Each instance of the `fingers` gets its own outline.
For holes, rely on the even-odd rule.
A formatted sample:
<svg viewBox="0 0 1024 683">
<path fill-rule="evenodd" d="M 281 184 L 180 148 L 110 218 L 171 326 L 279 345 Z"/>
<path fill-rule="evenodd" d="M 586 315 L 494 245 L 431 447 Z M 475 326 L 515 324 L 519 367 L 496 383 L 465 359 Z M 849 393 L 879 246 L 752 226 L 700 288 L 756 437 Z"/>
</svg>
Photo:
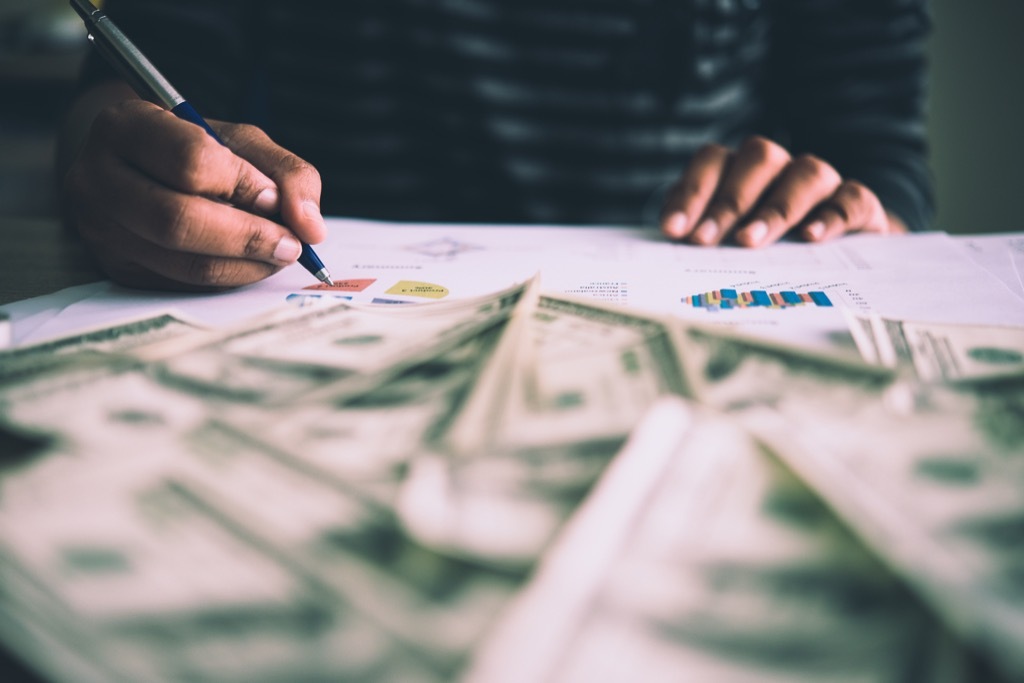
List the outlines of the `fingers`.
<svg viewBox="0 0 1024 683">
<path fill-rule="evenodd" d="M 697 152 L 685 174 L 669 191 L 662 215 L 662 231 L 670 238 L 681 239 L 692 232 L 714 193 L 730 159 L 730 153 L 726 148 L 719 145 L 707 145 Z"/>
<path fill-rule="evenodd" d="M 105 232 L 104 238 L 117 245 L 117 248 L 97 251 L 96 256 L 104 270 L 114 280 L 124 285 L 138 288 L 183 291 L 216 291 L 254 283 L 275 273 L 280 268 L 269 264 L 252 261 L 170 251 L 162 248 L 117 225 L 111 225 Z"/>
<path fill-rule="evenodd" d="M 899 223 L 889 218 L 876 195 L 860 182 L 844 179 L 831 165 L 812 155 L 793 157 L 780 145 L 761 137 L 751 137 L 734 152 L 719 145 L 707 145 L 698 151 L 688 169 L 667 195 L 660 229 L 671 239 L 684 239 L 698 245 L 714 245 L 731 238 L 740 246 L 755 247 L 773 243 L 789 232 L 809 241 L 824 241 L 848 232 L 861 231 L 884 233 L 897 230 Z"/>
<path fill-rule="evenodd" d="M 779 145 L 760 137 L 747 139 L 739 149 L 733 162 L 725 175 L 720 181 L 714 196 L 706 209 L 700 224 L 696 226 L 691 240 L 695 243 L 705 245 L 718 244 L 734 228 L 736 224 L 754 208 L 765 191 L 790 161 L 790 155 Z"/>
<path fill-rule="evenodd" d="M 743 246 L 754 247 L 774 242 L 804 220 L 810 211 L 834 194 L 842 181 L 840 176 L 830 165 L 812 156 L 801 156 L 789 163 L 774 185 L 743 227 L 735 232 L 736 242 Z"/>
<path fill-rule="evenodd" d="M 106 272 L 117 281 L 134 286 L 169 288 L 223 288 L 252 283 L 269 275 L 298 258 L 302 247 L 296 237 L 281 225 L 219 201 L 176 191 L 159 183 L 118 157 L 109 154 L 94 156 L 89 163 L 73 166 L 66 179 L 65 194 L 74 211 L 72 221 Z"/>
<path fill-rule="evenodd" d="M 294 232 L 267 217 L 280 211 L 292 215 L 292 222 L 309 242 L 324 238 L 323 220 L 319 213 L 319 177 L 311 167 L 276 145 L 254 127 L 217 124 L 232 135 L 227 140 L 239 142 L 250 158 L 236 154 L 200 128 L 148 103 L 132 99 L 107 108 L 94 120 L 88 138 L 65 174 L 64 207 L 69 223 L 76 227 L 109 275 L 123 284 L 174 289 L 215 289 L 253 283 L 299 258 L 302 245 Z M 302 214 L 303 200 L 314 199 L 312 214 Z"/>
<path fill-rule="evenodd" d="M 214 123 L 214 127 L 225 142 L 238 156 L 266 172 L 279 189 L 279 210 L 283 221 L 299 238 L 308 243 L 315 244 L 326 238 L 327 230 L 320 208 L 321 186 L 320 175 L 312 165 L 275 143 L 259 128 L 242 124 Z"/>
<path fill-rule="evenodd" d="M 247 210 L 267 214 L 277 210 L 277 189 L 274 181 L 250 162 L 235 154 L 196 125 L 179 119 L 169 112 L 148 102 L 134 99 L 105 110 L 95 119 L 89 144 L 93 149 L 107 151 L 156 181 L 178 192 L 218 199 Z"/>
<path fill-rule="evenodd" d="M 890 225 L 890 221 L 878 197 L 865 186 L 857 181 L 847 181 L 842 183 L 832 196 L 828 198 L 810 219 L 806 221 L 801 234 L 808 241 L 819 242 L 834 238 L 846 233 L 862 231 L 866 232 L 885 233 L 899 231 Z"/>
<path fill-rule="evenodd" d="M 107 212 L 109 220 L 128 227 L 144 239 L 168 250 L 262 261 L 275 265 L 286 265 L 298 259 L 301 248 L 299 241 L 289 230 L 272 221 L 227 204 L 192 195 L 178 193 L 137 173 L 126 165 L 112 164 L 107 171 L 107 186 L 121 190 L 117 201 L 111 201 Z"/>
</svg>

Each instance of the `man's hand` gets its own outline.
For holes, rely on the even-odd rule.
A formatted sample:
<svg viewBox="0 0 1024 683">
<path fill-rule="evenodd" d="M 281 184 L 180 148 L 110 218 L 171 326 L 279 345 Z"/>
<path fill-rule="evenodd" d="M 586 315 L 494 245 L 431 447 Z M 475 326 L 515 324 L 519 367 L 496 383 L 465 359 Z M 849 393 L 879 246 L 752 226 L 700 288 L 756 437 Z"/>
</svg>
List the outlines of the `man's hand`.
<svg viewBox="0 0 1024 683">
<path fill-rule="evenodd" d="M 698 151 L 689 167 L 668 193 L 662 213 L 661 229 L 668 237 L 701 245 L 716 245 L 729 238 L 740 246 L 757 247 L 772 243 L 791 232 L 808 241 L 819 242 L 850 232 L 892 233 L 907 231 L 899 219 L 887 214 L 877 196 L 856 180 L 844 180 L 832 166 L 817 157 L 806 155 L 793 158 L 783 147 L 762 137 L 750 137 L 735 152 L 719 145 L 707 145 Z"/>
<path fill-rule="evenodd" d="M 272 142 L 263 132 L 253 126 L 209 122 L 227 146 L 221 145 L 202 129 L 148 102 L 132 98 L 104 108 L 97 116 L 63 180 L 65 217 L 79 232 L 107 274 L 116 281 L 134 287 L 186 290 L 213 290 L 249 284 L 269 276 L 300 257 L 300 239 L 312 244 L 324 240 L 327 231 L 319 208 L 321 181 L 315 168 Z M 287 228 L 268 218 L 276 213 Z"/>
</svg>

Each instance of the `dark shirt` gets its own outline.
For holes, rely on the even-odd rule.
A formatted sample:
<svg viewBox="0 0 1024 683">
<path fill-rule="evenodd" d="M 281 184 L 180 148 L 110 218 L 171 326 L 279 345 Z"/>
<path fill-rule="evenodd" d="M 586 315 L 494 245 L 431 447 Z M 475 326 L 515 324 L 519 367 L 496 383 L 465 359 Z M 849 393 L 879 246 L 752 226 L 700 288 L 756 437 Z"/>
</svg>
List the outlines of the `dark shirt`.
<svg viewBox="0 0 1024 683">
<path fill-rule="evenodd" d="M 930 25 L 926 0 L 370 0 L 265 2 L 249 0 L 108 0 L 105 10 L 206 117 L 255 123 L 277 141 L 317 166 L 324 178 L 323 207 L 328 214 L 411 220 L 638 224 L 658 191 L 679 175 L 696 149 L 711 141 L 733 146 L 752 133 L 766 135 L 797 153 L 810 152 L 830 162 L 846 177 L 864 181 L 913 230 L 927 227 L 933 215 L 924 119 L 926 65 L 923 46 Z M 110 75 L 97 58 L 86 67 L 86 84 Z"/>
</svg>

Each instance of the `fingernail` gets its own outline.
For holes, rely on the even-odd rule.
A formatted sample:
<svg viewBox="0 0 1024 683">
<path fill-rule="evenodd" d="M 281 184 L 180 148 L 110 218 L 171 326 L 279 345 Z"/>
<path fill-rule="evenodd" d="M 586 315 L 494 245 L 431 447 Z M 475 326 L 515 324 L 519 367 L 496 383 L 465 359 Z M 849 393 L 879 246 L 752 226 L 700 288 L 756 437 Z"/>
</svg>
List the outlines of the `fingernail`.
<svg viewBox="0 0 1024 683">
<path fill-rule="evenodd" d="M 685 213 L 676 212 L 669 216 L 666 225 L 667 233 L 672 237 L 679 238 L 684 235 L 688 222 L 688 218 Z"/>
<path fill-rule="evenodd" d="M 283 263 L 291 263 L 297 260 L 301 252 L 301 244 L 297 239 L 289 235 L 285 235 L 278 243 L 274 251 L 272 256 L 274 260 Z"/>
<path fill-rule="evenodd" d="M 694 235 L 697 241 L 704 243 L 711 243 L 716 237 L 718 235 L 719 229 L 717 222 L 713 219 L 705 219 L 697 228 Z"/>
<path fill-rule="evenodd" d="M 817 221 L 807 226 L 805 230 L 805 233 L 808 239 L 816 241 L 821 239 L 825 233 L 826 227 L 823 222 Z"/>
<path fill-rule="evenodd" d="M 313 200 L 305 200 L 302 205 L 302 211 L 305 216 L 311 220 L 318 222 L 322 227 L 326 228 L 325 222 L 322 216 L 319 206 Z"/>
<path fill-rule="evenodd" d="M 265 214 L 270 214 L 276 212 L 278 208 L 279 195 L 277 189 L 272 187 L 265 189 L 258 194 L 253 204 L 257 210 Z"/>
<path fill-rule="evenodd" d="M 739 237 L 750 246 L 755 246 L 760 244 L 766 237 L 769 229 L 766 223 L 762 220 L 758 220 L 745 227 L 741 232 Z"/>
</svg>

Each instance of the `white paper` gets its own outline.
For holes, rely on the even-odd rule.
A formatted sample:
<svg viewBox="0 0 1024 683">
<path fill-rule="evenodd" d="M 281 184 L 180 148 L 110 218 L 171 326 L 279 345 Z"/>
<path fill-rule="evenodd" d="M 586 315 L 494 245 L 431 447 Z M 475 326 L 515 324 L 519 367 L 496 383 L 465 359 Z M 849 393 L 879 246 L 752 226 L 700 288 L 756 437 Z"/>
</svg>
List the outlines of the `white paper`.
<svg viewBox="0 0 1024 683">
<path fill-rule="evenodd" d="M 1011 256 L 1014 266 L 1022 294 L 1024 297 L 1024 236 L 1013 236 L 1010 240 Z"/>
<path fill-rule="evenodd" d="M 992 256 L 996 240 L 976 238 L 974 251 L 942 232 L 900 236 L 850 236 L 822 245 L 786 242 L 755 250 L 732 247 L 707 248 L 669 243 L 655 230 L 615 227 L 401 224 L 331 218 L 328 240 L 316 248 L 336 281 L 356 285 L 349 291 L 316 291 L 314 278 L 295 265 L 260 283 L 224 294 L 182 295 L 131 290 L 107 283 L 79 288 L 34 300 L 30 307 L 8 306 L 15 326 L 15 344 L 35 341 L 158 309 L 173 308 L 204 324 L 228 325 L 281 305 L 314 297 L 336 297 L 359 303 L 436 301 L 485 294 L 525 280 L 540 271 L 542 290 L 588 297 L 697 321 L 734 326 L 750 333 L 820 348 L 853 349 L 841 308 L 906 320 L 1024 326 L 1024 300 L 1009 289 L 1009 269 Z M 751 292 L 825 293 L 831 307 L 808 302 L 780 307 L 751 307 L 726 310 L 692 305 L 685 297 L 724 289 Z M 1024 261 L 1024 236 L 1000 236 L 1009 254 Z M 395 289 L 401 281 L 414 286 Z"/>
<path fill-rule="evenodd" d="M 1024 300 L 1024 284 L 1019 274 L 1020 268 L 1015 265 L 1015 261 L 1024 261 L 1024 235 L 1012 234 L 971 235 L 957 238 L 969 255 L 980 265 L 1001 281 L 1011 291 Z"/>
</svg>

